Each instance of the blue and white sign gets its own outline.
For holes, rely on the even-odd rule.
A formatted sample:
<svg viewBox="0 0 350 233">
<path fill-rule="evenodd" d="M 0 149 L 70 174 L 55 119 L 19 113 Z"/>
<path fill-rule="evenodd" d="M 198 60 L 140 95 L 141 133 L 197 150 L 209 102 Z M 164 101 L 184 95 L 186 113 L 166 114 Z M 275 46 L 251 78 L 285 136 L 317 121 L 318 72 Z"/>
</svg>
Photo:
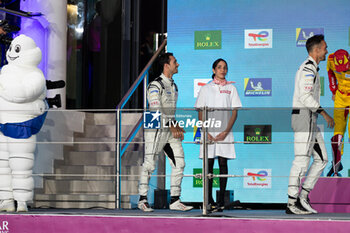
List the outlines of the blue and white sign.
<svg viewBox="0 0 350 233">
<path fill-rule="evenodd" d="M 272 94 L 272 79 L 270 78 L 245 78 L 244 81 L 244 87 L 245 85 L 244 91 L 244 95 L 247 96 L 271 96 Z"/>
<path fill-rule="evenodd" d="M 307 39 L 315 35 L 320 34 L 324 35 L 324 29 L 322 28 L 296 28 L 296 46 L 299 47 L 305 47 L 305 46 Z"/>
<path fill-rule="evenodd" d="M 148 111 L 144 112 L 144 128 L 147 129 L 157 129 L 161 128 L 161 113 L 157 110 L 156 112 L 152 111 Z"/>
</svg>

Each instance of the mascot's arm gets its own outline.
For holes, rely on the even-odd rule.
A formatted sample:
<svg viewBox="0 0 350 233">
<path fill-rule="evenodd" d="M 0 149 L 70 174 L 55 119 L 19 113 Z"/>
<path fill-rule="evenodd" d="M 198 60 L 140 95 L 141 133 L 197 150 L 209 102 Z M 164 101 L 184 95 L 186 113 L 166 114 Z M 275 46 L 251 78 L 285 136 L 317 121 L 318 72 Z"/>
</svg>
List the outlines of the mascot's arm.
<svg viewBox="0 0 350 233">
<path fill-rule="evenodd" d="M 35 71 L 31 73 L 27 74 L 23 77 L 10 77 L 5 79 L 3 78 L 0 79 L 0 96 L 10 102 L 18 103 L 22 103 L 31 102 L 39 98 L 43 93 L 45 89 L 46 82 L 44 76 L 39 75 Z"/>
</svg>

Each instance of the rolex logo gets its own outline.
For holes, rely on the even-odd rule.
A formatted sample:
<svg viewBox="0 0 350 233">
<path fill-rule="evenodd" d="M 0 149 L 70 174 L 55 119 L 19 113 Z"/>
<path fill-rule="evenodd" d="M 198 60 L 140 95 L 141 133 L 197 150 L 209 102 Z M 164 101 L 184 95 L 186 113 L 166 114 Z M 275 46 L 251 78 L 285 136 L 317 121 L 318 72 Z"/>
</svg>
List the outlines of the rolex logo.
<svg viewBox="0 0 350 233">
<path fill-rule="evenodd" d="M 272 126 L 270 125 L 244 125 L 244 137 L 245 143 L 251 143 L 249 144 L 255 143 L 259 143 L 263 142 L 265 144 L 267 143 L 271 143 L 272 137 L 271 138 Z"/>
<path fill-rule="evenodd" d="M 261 133 L 261 129 L 260 128 L 256 128 L 255 130 L 255 134 L 258 135 L 262 134 Z"/>
<path fill-rule="evenodd" d="M 221 49 L 222 38 L 221 37 L 221 31 L 219 30 L 212 30 L 210 31 L 195 31 L 194 34 L 194 49 Z"/>
</svg>

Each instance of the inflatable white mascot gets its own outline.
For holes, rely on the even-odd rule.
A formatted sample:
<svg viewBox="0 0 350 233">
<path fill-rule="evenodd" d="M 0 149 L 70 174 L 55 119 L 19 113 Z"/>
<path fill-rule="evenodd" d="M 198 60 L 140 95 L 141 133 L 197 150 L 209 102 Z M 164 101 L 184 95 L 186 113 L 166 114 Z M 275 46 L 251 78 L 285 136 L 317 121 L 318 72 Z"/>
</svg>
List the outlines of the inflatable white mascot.
<svg viewBox="0 0 350 233">
<path fill-rule="evenodd" d="M 33 198 L 34 181 L 32 175 L 32 170 L 34 163 L 34 153 L 36 146 L 36 133 L 38 133 L 45 119 L 47 111 L 47 105 L 45 100 L 46 94 L 46 80 L 41 70 L 36 66 L 40 63 L 42 55 L 40 50 L 32 39 L 24 35 L 18 35 L 12 42 L 6 54 L 8 64 L 3 67 L 0 74 L 0 180 L 0 211 L 15 212 L 15 199 L 17 202 L 17 212 L 27 212 L 27 202 L 31 202 Z"/>
</svg>

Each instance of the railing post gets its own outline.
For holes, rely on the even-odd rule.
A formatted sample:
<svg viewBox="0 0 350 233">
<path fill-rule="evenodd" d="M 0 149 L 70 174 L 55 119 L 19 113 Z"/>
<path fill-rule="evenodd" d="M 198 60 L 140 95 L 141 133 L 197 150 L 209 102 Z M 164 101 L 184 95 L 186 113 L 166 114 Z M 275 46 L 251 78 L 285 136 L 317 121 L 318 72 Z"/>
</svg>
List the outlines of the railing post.
<svg viewBox="0 0 350 233">
<path fill-rule="evenodd" d="M 120 162 L 121 142 L 121 113 L 119 108 L 117 109 L 116 122 L 116 133 L 117 139 L 116 152 L 116 156 L 115 160 L 116 164 L 115 171 L 116 176 L 115 179 L 115 205 L 116 209 L 120 209 Z"/>
<path fill-rule="evenodd" d="M 121 175 L 120 177 L 121 165 L 122 150 L 121 143 L 121 131 L 122 133 L 121 125 L 122 127 L 121 120 L 121 111 L 131 96 L 139 85 L 143 78 L 144 84 L 144 110 L 148 109 L 147 108 L 147 103 L 146 92 L 148 81 L 148 70 L 153 63 L 161 52 L 166 46 L 167 40 L 165 39 L 159 48 L 152 57 L 140 74 L 137 79 L 129 89 L 120 102 L 117 107 L 116 126 L 116 145 L 115 162 L 116 166 L 115 171 L 116 176 L 115 177 L 115 206 L 118 210 L 120 207 L 120 198 L 121 190 L 120 192 L 121 182 Z M 128 139 L 131 134 L 133 134 L 135 130 L 138 130 L 137 125 L 132 131 L 129 136 L 125 137 Z M 128 141 L 125 141 L 126 145 L 128 145 Z"/>
<path fill-rule="evenodd" d="M 203 141 L 202 139 L 203 147 L 203 167 L 202 171 L 203 191 L 203 215 L 207 215 L 208 213 L 207 206 L 208 208 L 208 181 L 209 183 L 208 174 L 208 154 L 207 135 L 207 129 L 206 127 L 202 127 L 202 135 Z M 203 121 L 204 123 L 207 119 L 208 107 L 206 106 L 204 107 L 203 116 Z"/>
<path fill-rule="evenodd" d="M 143 82 L 144 80 L 143 93 L 144 94 L 143 98 L 144 96 L 143 100 L 143 104 L 144 112 L 147 108 L 147 94 L 148 78 L 148 74 L 149 74 L 147 70 L 147 74 L 146 72 Z"/>
</svg>

